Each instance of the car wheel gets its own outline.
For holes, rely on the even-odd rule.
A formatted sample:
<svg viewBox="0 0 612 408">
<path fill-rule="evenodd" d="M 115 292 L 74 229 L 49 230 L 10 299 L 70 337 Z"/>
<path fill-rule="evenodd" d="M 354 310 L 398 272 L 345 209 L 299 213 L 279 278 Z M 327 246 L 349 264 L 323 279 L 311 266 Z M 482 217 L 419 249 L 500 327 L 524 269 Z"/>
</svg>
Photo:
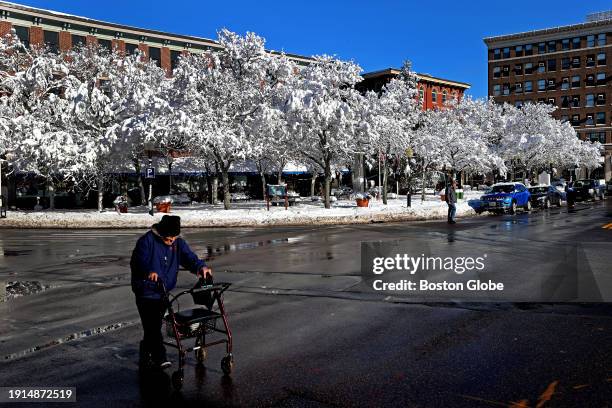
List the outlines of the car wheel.
<svg viewBox="0 0 612 408">
<path fill-rule="evenodd" d="M 511 206 L 509 210 L 510 215 L 511 214 L 515 214 L 517 209 L 517 206 L 516 201 L 512 201 Z"/>
<path fill-rule="evenodd" d="M 550 207 L 550 200 L 548 199 L 546 199 L 544 203 L 544 207 L 545 209 L 549 209 Z"/>
<path fill-rule="evenodd" d="M 531 205 L 531 201 L 529 199 L 523 208 L 527 211 L 531 211 L 532 207 Z"/>
</svg>

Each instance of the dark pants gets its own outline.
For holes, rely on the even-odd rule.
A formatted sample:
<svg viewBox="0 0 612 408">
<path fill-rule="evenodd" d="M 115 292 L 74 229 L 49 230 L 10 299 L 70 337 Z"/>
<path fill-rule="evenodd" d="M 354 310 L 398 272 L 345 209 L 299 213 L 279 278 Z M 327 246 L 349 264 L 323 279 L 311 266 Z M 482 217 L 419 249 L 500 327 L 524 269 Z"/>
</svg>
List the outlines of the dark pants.
<svg viewBox="0 0 612 408">
<path fill-rule="evenodd" d="M 454 222 L 455 220 L 456 209 L 456 205 L 457 204 L 448 202 L 448 222 Z"/>
<path fill-rule="evenodd" d="M 144 333 L 143 340 L 144 350 L 149 353 L 153 362 L 158 364 L 166 360 L 166 351 L 163 342 L 163 338 L 161 330 L 163 317 L 166 309 L 165 302 L 160 299 L 136 298 L 137 309 L 140 315 Z"/>
</svg>

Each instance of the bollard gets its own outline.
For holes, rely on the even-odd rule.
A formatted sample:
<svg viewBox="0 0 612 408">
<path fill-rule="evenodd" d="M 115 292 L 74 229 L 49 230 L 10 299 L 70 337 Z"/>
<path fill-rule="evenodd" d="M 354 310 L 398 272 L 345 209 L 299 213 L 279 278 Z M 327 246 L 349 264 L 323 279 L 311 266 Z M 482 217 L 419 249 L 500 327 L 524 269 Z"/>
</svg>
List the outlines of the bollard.
<svg viewBox="0 0 612 408">
<path fill-rule="evenodd" d="M 409 190 L 407 193 L 407 207 L 411 207 L 411 194 Z"/>
</svg>

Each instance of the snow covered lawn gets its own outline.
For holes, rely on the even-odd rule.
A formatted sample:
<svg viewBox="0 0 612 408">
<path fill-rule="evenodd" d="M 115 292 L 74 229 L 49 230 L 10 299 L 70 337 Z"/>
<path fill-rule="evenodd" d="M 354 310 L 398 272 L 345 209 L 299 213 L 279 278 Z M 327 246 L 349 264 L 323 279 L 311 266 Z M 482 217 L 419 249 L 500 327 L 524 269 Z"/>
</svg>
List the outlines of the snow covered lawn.
<svg viewBox="0 0 612 408">
<path fill-rule="evenodd" d="M 303 202 L 290 207 L 286 211 L 284 207 L 272 207 L 267 211 L 264 201 L 253 201 L 242 203 L 232 203 L 232 210 L 223 210 L 222 205 L 194 204 L 187 206 L 172 206 L 171 214 L 181 216 L 183 227 L 224 227 L 247 226 L 300 225 L 321 225 L 408 221 L 436 219 L 445 219 L 447 215 L 447 206 L 438 196 L 429 195 L 423 203 L 418 196 L 412 196 L 412 207 L 406 208 L 406 196 L 401 196 L 397 199 L 390 199 L 388 205 L 383 205 L 381 201 L 371 200 L 369 208 L 357 208 L 355 201 L 341 200 L 333 203 L 332 209 L 325 209 L 321 202 Z M 91 209 L 82 210 L 8 211 L 6 219 L 0 219 L 0 228 L 147 228 L 162 217 L 164 213 L 157 213 L 153 216 L 148 215 L 146 207 L 130 207 L 128 213 L 120 214 L 109 208 L 103 214 Z M 474 211 L 467 205 L 467 199 L 475 197 L 482 193 L 471 193 L 463 200 L 459 200 L 457 211 L 458 217 L 472 215 Z"/>
</svg>

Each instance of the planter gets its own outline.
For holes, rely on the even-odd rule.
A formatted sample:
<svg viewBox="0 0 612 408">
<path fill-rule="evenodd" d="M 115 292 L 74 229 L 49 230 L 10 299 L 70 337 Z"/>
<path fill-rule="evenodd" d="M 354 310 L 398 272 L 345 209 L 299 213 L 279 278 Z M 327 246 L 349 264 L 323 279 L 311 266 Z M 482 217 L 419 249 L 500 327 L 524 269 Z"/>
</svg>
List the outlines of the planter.
<svg viewBox="0 0 612 408">
<path fill-rule="evenodd" d="M 171 203 L 164 202 L 162 203 L 158 203 L 156 204 L 156 208 L 158 212 L 169 213 L 171 209 Z"/>
<path fill-rule="evenodd" d="M 357 198 L 356 201 L 357 207 L 369 207 L 369 199 L 361 199 Z"/>
<path fill-rule="evenodd" d="M 464 197 L 464 193 L 463 189 L 457 189 L 456 191 L 457 199 L 463 199 Z"/>
</svg>

